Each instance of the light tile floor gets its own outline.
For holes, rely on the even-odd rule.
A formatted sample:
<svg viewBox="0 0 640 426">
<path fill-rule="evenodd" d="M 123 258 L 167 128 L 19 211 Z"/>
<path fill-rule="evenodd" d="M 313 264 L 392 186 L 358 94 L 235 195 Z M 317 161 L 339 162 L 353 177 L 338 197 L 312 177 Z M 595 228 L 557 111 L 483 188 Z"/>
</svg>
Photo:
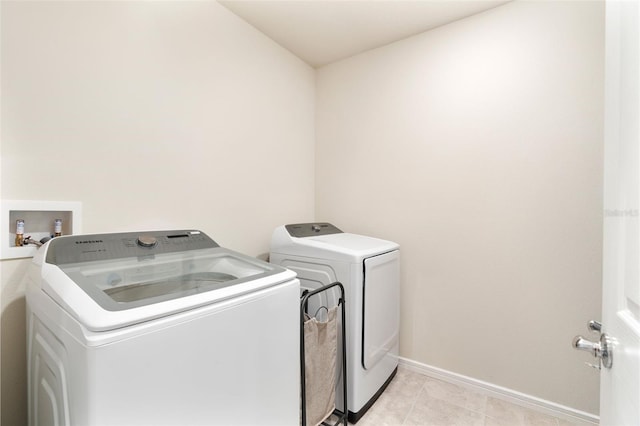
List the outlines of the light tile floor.
<svg viewBox="0 0 640 426">
<path fill-rule="evenodd" d="M 360 420 L 356 426 L 443 426 L 447 425 L 464 426 L 552 426 L 593 425 L 589 423 L 571 422 L 503 401 L 472 390 L 432 378 L 401 366 L 395 378 L 376 402 Z"/>
</svg>

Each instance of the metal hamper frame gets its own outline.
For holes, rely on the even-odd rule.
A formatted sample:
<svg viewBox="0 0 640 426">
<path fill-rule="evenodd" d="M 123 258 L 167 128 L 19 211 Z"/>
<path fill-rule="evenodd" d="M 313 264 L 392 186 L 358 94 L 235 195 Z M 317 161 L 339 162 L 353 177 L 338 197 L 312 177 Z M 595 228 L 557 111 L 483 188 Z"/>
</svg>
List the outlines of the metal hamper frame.
<svg viewBox="0 0 640 426">
<path fill-rule="evenodd" d="M 346 426 L 348 425 L 347 387 L 346 346 L 346 324 L 344 286 L 338 281 L 332 283 L 311 291 L 305 290 L 301 296 L 300 313 L 300 355 L 301 399 L 301 425 L 306 426 L 306 395 L 305 352 L 304 325 L 308 299 L 312 296 L 330 289 L 334 287 L 338 287 L 340 291 L 340 297 L 337 304 L 341 306 L 342 352 L 343 411 L 342 413 L 337 409 L 334 410 L 333 414 L 323 421 L 321 425 L 331 426 L 335 426 L 342 423 Z M 325 423 L 334 415 L 338 415 L 337 419 L 334 424 Z M 331 372 L 331 374 L 336 374 L 336 372 Z"/>
</svg>

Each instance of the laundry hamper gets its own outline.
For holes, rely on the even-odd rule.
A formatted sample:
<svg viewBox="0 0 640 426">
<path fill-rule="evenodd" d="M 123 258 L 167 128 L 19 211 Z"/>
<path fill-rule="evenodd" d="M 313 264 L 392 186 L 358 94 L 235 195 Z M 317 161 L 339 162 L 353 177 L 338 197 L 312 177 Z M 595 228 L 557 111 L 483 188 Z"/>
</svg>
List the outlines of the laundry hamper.
<svg viewBox="0 0 640 426">
<path fill-rule="evenodd" d="M 309 426 L 347 424 L 347 399 L 345 323 L 346 319 L 345 312 L 344 289 L 341 283 L 336 282 L 311 291 L 305 291 L 301 298 L 300 318 L 301 322 L 300 342 L 301 388 L 301 426 Z M 328 290 L 338 286 L 340 293 L 340 297 L 336 306 L 332 307 L 322 306 L 318 311 L 324 310 L 327 315 L 327 321 L 319 321 L 317 317 L 319 312 L 311 313 L 307 312 L 308 301 L 310 297 Z M 341 362 L 344 412 L 337 411 L 335 406 L 338 354 L 338 323 L 341 324 Z M 339 308 L 341 322 L 337 320 Z M 331 416 L 334 423 L 327 423 Z"/>
</svg>

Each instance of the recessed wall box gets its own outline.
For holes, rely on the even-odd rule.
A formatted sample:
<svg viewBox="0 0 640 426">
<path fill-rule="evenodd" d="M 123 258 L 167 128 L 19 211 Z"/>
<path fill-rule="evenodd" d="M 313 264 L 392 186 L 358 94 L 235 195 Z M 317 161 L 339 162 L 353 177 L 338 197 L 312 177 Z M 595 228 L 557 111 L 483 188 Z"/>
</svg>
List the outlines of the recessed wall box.
<svg viewBox="0 0 640 426">
<path fill-rule="evenodd" d="M 62 235 L 80 234 L 81 230 L 81 218 L 82 202 L 56 201 L 10 200 L 2 200 L 0 212 L 0 230 L 0 259 L 9 259 L 33 257 L 37 249 L 36 245 L 31 244 L 23 246 L 16 246 L 16 223 L 18 219 L 24 220 L 24 238 L 29 236 L 34 240 L 38 241 L 44 237 L 51 237 L 54 233 L 55 219 L 62 219 Z"/>
</svg>

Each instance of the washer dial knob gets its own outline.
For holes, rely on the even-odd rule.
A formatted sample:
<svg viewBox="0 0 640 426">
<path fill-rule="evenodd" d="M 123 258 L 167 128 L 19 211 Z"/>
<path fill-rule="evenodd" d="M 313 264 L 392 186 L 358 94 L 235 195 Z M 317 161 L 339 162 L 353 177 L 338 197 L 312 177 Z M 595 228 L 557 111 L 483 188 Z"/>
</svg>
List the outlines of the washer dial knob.
<svg viewBox="0 0 640 426">
<path fill-rule="evenodd" d="M 137 239 L 137 244 L 142 247 L 153 247 L 157 244 L 157 240 L 155 237 L 151 236 L 139 236 Z"/>
</svg>

